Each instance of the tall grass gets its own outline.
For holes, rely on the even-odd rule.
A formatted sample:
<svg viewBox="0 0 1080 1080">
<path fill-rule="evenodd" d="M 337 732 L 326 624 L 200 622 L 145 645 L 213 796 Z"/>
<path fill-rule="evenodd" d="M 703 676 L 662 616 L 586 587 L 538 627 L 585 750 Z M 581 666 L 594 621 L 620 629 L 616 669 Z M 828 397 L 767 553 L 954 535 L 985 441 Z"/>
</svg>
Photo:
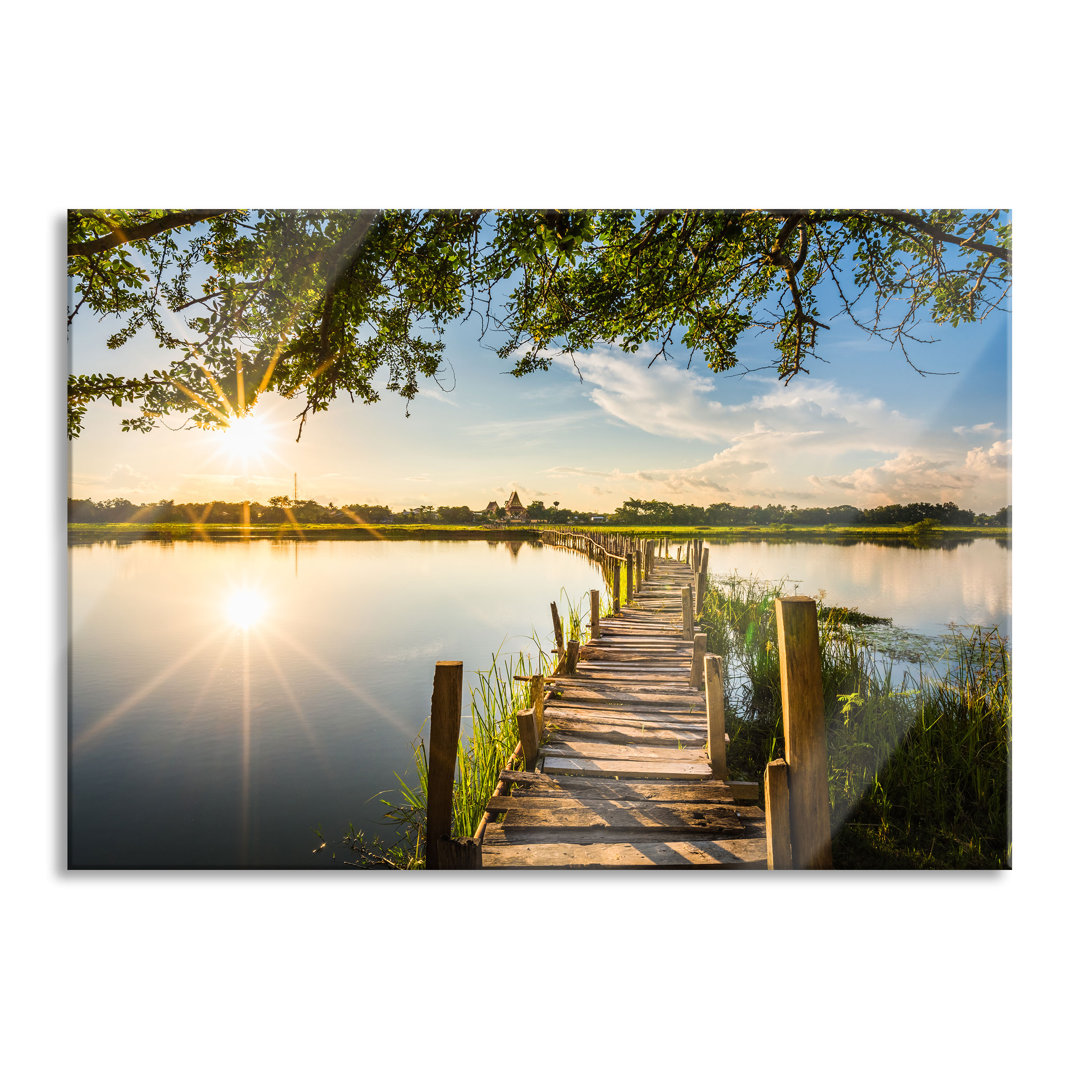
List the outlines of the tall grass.
<svg viewBox="0 0 1080 1080">
<path fill-rule="evenodd" d="M 834 838 L 834 863 L 839 867 L 1002 867 L 1011 861 L 1009 791 L 1011 732 L 1011 662 L 1008 642 L 991 629 L 953 630 L 935 661 L 897 675 L 894 663 L 853 627 L 868 621 L 857 612 L 821 607 L 819 629 L 825 702 L 829 792 Z M 734 775 L 760 781 L 766 763 L 784 752 L 774 599 L 788 590 L 781 584 L 734 577 L 710 580 L 702 608 L 709 649 L 724 658 L 726 718 L 730 740 L 728 763 Z"/>
<path fill-rule="evenodd" d="M 545 642 L 534 632 L 535 653 L 521 652 L 515 659 L 501 655 L 501 649 L 492 655 L 491 667 L 485 672 L 477 672 L 470 682 L 471 737 L 459 740 L 452 803 L 452 829 L 454 836 L 472 836 L 478 827 L 488 801 L 519 740 L 517 712 L 531 706 L 529 682 L 514 678 L 548 673 L 554 667 L 550 642 Z M 424 740 L 419 736 L 414 744 L 415 785 L 396 774 L 400 789 L 398 802 L 383 800 L 388 809 L 387 816 L 398 827 L 399 837 L 394 847 L 385 852 L 390 861 L 402 868 L 414 869 L 424 866 L 428 783 L 428 761 Z M 575 638 L 583 643 L 589 638 L 588 594 L 575 601 L 562 589 L 560 595 L 564 610 L 559 613 L 564 642 Z M 346 837 L 355 852 L 363 837 Z"/>
</svg>

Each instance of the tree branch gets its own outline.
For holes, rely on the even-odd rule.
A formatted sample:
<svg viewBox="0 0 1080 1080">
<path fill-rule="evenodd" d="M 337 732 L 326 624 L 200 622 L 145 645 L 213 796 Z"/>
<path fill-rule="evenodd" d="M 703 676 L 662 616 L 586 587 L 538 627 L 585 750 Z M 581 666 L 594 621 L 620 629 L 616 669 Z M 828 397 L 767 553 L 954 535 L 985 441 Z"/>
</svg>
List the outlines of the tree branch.
<svg viewBox="0 0 1080 1080">
<path fill-rule="evenodd" d="M 148 239 L 163 232 L 213 218 L 233 211 L 225 209 L 213 209 L 211 210 L 191 210 L 173 213 L 131 228 L 125 231 L 112 222 L 106 222 L 111 232 L 91 240 L 77 243 L 68 243 L 67 257 L 88 256 L 104 252 L 131 242 Z M 92 211 L 77 211 L 85 217 L 94 216 Z"/>
</svg>

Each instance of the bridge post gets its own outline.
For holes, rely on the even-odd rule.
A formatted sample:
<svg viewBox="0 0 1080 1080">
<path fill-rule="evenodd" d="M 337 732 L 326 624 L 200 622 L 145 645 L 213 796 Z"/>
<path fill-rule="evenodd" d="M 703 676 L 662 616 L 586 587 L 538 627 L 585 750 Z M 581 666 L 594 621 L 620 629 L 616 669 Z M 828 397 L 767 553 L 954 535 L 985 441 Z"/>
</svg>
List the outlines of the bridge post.
<svg viewBox="0 0 1080 1080">
<path fill-rule="evenodd" d="M 440 869 L 440 840 L 449 840 L 452 827 L 452 808 L 453 786 L 460 726 L 463 676 L 463 661 L 438 661 L 435 666 L 431 705 L 428 770 L 428 794 L 425 861 L 427 869 Z"/>
<path fill-rule="evenodd" d="M 710 655 L 705 656 L 705 686 L 708 739 L 708 754 L 714 778 L 728 780 L 728 772 L 726 764 L 726 741 L 723 682 L 720 656 Z"/>
<path fill-rule="evenodd" d="M 695 633 L 693 637 L 693 648 L 689 680 L 690 686 L 696 689 L 701 689 L 704 676 L 704 667 L 707 638 L 706 633 Z"/>
<path fill-rule="evenodd" d="M 538 734 L 542 737 L 544 729 L 543 704 L 544 696 L 544 679 L 542 674 L 537 674 L 530 677 L 530 694 L 531 706 L 535 712 Z"/>
<path fill-rule="evenodd" d="M 612 559 L 612 565 L 613 587 L 613 613 L 618 614 L 621 608 L 621 583 L 622 563 L 617 559 Z"/>
<path fill-rule="evenodd" d="M 535 769 L 538 757 L 539 743 L 539 735 L 534 709 L 517 711 L 517 717 L 519 733 L 526 770 L 531 772 Z"/>
<path fill-rule="evenodd" d="M 777 620 L 785 753 L 788 769 L 792 865 L 796 868 L 829 869 L 832 865 L 830 816 L 828 796 L 824 704 L 816 602 L 810 597 L 793 596 L 775 599 Z"/>
<path fill-rule="evenodd" d="M 551 604 L 551 611 L 553 622 L 555 640 L 558 659 L 562 661 L 565 651 L 562 627 L 557 605 L 554 600 Z"/>
<path fill-rule="evenodd" d="M 688 586 L 683 586 L 681 591 L 683 622 L 682 635 L 684 640 L 693 640 L 693 611 L 691 593 L 691 588 Z"/>
<path fill-rule="evenodd" d="M 766 849 L 768 870 L 792 869 L 788 772 L 787 762 L 780 758 L 767 764 L 764 777 L 764 796 L 766 820 Z"/>
<path fill-rule="evenodd" d="M 600 635 L 600 612 L 599 590 L 590 590 L 590 635 L 592 639 L 597 639 Z"/>
</svg>

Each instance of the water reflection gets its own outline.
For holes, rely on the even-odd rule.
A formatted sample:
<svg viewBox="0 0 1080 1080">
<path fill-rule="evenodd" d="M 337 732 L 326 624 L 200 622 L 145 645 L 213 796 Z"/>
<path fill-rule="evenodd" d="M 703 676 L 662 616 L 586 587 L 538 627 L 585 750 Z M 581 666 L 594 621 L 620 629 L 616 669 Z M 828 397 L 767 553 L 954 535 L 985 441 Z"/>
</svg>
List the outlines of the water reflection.
<svg viewBox="0 0 1080 1080">
<path fill-rule="evenodd" d="M 263 591 L 250 587 L 241 587 L 236 589 L 227 597 L 224 607 L 225 616 L 231 624 L 243 630 L 249 630 L 265 616 L 269 606 L 267 598 Z"/>
<path fill-rule="evenodd" d="M 573 601 L 600 585 L 600 572 L 535 544 L 516 542 L 497 554 L 482 541 L 368 542 L 254 540 L 222 543 L 166 542 L 72 544 L 69 854 L 71 866 L 161 867 L 312 866 L 312 829 L 336 838 L 349 823 L 373 836 L 391 837 L 381 799 L 395 797 L 399 774 L 412 782 L 412 741 L 425 729 L 435 660 L 463 659 L 467 675 L 490 669 L 492 652 L 536 654 L 533 628 L 549 626 L 549 606 L 564 587 Z"/>
</svg>

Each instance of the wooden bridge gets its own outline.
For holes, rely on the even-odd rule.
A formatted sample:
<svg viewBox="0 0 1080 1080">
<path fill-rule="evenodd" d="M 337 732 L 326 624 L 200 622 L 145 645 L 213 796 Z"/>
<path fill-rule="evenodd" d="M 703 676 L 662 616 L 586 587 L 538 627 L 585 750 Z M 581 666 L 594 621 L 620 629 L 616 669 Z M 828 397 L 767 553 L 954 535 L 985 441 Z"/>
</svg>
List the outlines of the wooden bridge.
<svg viewBox="0 0 1080 1080">
<path fill-rule="evenodd" d="M 461 664 L 436 665 L 429 758 L 427 851 L 429 868 L 542 869 L 565 868 L 718 869 L 787 867 L 797 852 L 796 865 L 829 865 L 821 850 L 821 783 L 805 799 L 785 761 L 771 762 L 765 777 L 765 809 L 760 808 L 758 782 L 730 780 L 727 771 L 722 672 L 719 658 L 706 653 L 706 635 L 697 624 L 707 574 L 708 552 L 698 540 L 671 555 L 670 542 L 638 541 L 565 530 L 542 534 L 545 542 L 572 548 L 603 564 L 612 584 L 614 614 L 600 619 L 598 590 L 591 594 L 590 640 L 564 642 L 556 604 L 551 604 L 558 662 L 552 675 L 531 677 L 532 708 L 517 713 L 521 741 L 502 775 L 473 838 L 449 838 L 450 807 L 461 700 Z M 811 806 L 815 832 L 791 838 L 791 795 Z M 777 602 L 811 605 L 816 656 L 816 606 L 802 597 Z M 808 763 L 824 777 L 823 714 L 822 708 L 820 760 Z M 828 800 L 824 804 L 824 830 L 828 832 Z"/>
</svg>

